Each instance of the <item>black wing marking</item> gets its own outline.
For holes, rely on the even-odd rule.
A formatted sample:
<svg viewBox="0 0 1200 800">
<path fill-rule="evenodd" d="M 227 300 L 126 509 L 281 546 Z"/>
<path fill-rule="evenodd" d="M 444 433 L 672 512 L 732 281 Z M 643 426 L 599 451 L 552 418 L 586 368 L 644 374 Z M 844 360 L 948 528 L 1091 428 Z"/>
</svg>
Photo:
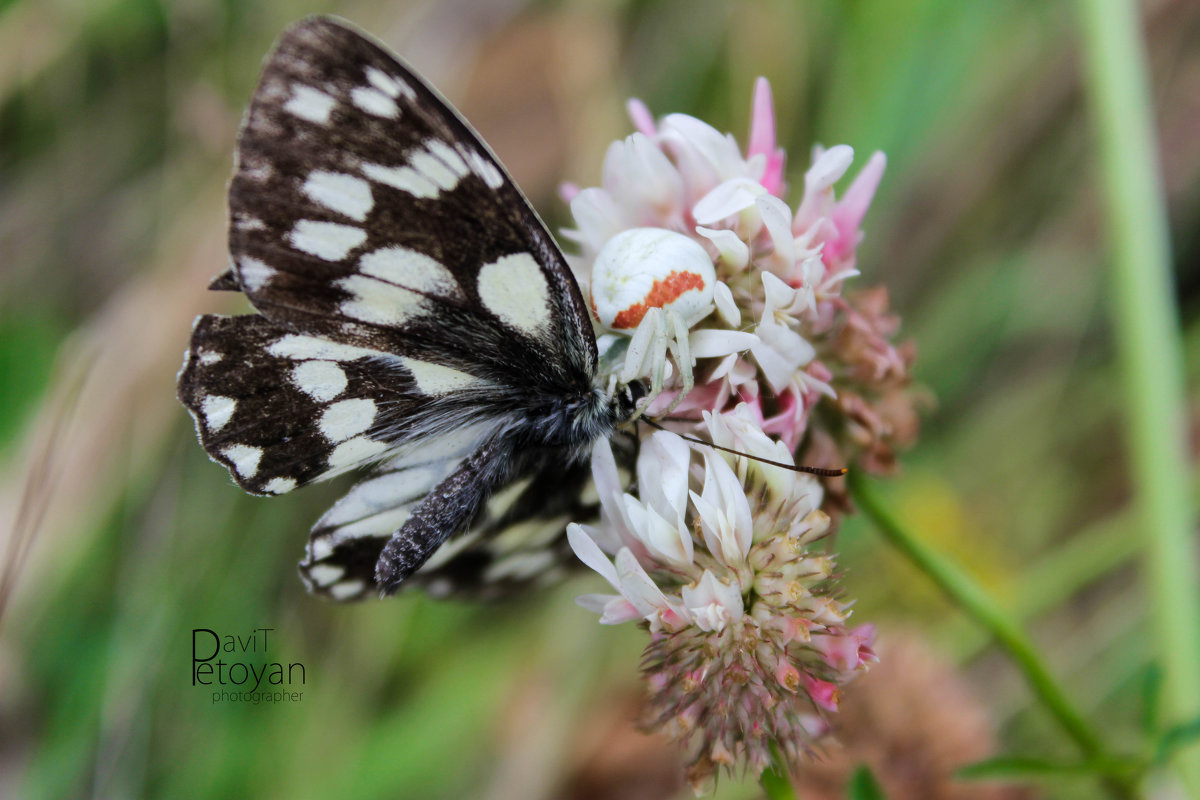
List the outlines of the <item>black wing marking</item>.
<svg viewBox="0 0 1200 800">
<path fill-rule="evenodd" d="M 327 18 L 309 18 L 286 30 L 266 64 L 238 139 L 238 163 L 230 189 L 230 245 L 237 281 L 260 313 L 279 324 L 335 341 L 446 364 L 498 383 L 551 393 L 589 387 L 597 358 L 587 310 L 564 259 L 539 218 L 479 138 L 436 93 L 386 51 L 352 29 Z"/>
</svg>

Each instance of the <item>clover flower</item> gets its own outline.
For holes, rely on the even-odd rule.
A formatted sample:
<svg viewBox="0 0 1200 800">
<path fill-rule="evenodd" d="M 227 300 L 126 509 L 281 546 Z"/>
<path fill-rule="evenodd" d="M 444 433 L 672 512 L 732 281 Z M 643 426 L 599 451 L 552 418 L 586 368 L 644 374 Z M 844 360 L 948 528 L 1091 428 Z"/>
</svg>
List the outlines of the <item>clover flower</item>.
<svg viewBox="0 0 1200 800">
<path fill-rule="evenodd" d="M 637 458 L 638 496 L 621 491 L 616 463 L 607 441 L 596 444 L 592 468 L 601 497 L 602 519 L 598 527 L 568 526 L 568 539 L 577 556 L 609 582 L 616 594 L 581 596 L 579 604 L 600 614 L 602 624 L 643 621 L 651 632 L 642 667 L 651 690 L 649 726 L 664 730 L 689 750 L 689 778 L 699 788 L 722 766 L 731 771 L 740 765 L 759 773 L 769 764 L 773 743 L 794 763 L 808 751 L 815 736 L 824 732 L 823 713 L 836 711 L 840 688 L 872 662 L 872 627 L 848 628 L 849 607 L 834 596 L 834 557 L 812 546 L 828 533 L 829 517 L 819 508 L 823 492 L 818 480 L 740 456 L 726 456 L 691 445 L 672 432 L 659 431 L 646 439 Z M 705 426 L 711 441 L 739 446 L 747 454 L 790 463 L 786 446 L 763 433 L 742 405 L 729 414 L 705 414 Z"/>
<path fill-rule="evenodd" d="M 606 624 L 637 622 L 649 631 L 642 667 L 650 690 L 648 726 L 668 732 L 688 750 L 690 779 L 699 788 L 722 769 L 763 771 L 775 747 L 793 765 L 828 731 L 827 715 L 837 710 L 841 688 L 874 661 L 872 626 L 847 627 L 850 604 L 839 599 L 834 557 L 826 541 L 847 503 L 839 485 L 764 462 L 836 467 L 853 463 L 876 472 L 893 467 L 895 449 L 911 441 L 917 430 L 909 373 L 914 350 L 892 342 L 899 327 L 882 288 L 844 292 L 856 269 L 861 224 L 886 166 L 883 154 L 873 154 L 839 198 L 834 188 L 850 169 L 855 154 L 849 146 L 814 149 L 796 205 L 787 204 L 786 155 L 777 145 L 770 86 L 761 78 L 755 88 L 748 148 L 696 118 L 676 113 L 656 120 L 638 100 L 628 106 L 636 131 L 607 149 L 601 187 L 563 189 L 576 225 L 564 234 L 579 246 L 571 263 L 595 316 L 602 364 L 614 383 L 643 379 L 651 386 L 641 411 L 669 428 L 640 438 L 631 486 L 625 485 L 608 441 L 596 444 L 591 467 L 602 510 L 598 525 L 569 525 L 568 540 L 579 559 L 606 579 L 615 592 L 578 598 Z M 679 433 L 746 455 L 730 455 L 688 442 Z"/>
<path fill-rule="evenodd" d="M 795 210 L 786 203 L 785 153 L 777 148 L 770 85 L 761 78 L 756 85 L 748 149 L 743 153 L 735 139 L 692 117 L 674 113 L 656 121 L 638 100 L 629 104 L 637 131 L 608 147 L 601 187 L 564 187 L 576 226 L 563 234 L 580 246 L 572 265 L 599 322 L 602 355 L 623 382 L 642 376 L 651 382 L 649 413 L 698 418 L 703 410 L 727 410 L 739 403 L 751 404 L 765 431 L 795 449 L 807 443 L 805 457 L 822 459 L 816 466 L 838 466 L 855 461 L 875 472 L 891 468 L 895 449 L 915 437 L 914 401 L 908 386 L 913 347 L 893 345 L 896 328 L 881 290 L 844 296 L 845 282 L 855 277 L 862 222 L 887 164 L 882 152 L 872 155 L 840 198 L 833 187 L 848 173 L 855 155 L 850 147 L 815 148 Z M 809 432 L 809 417 L 820 404 L 828 421 L 823 431 Z"/>
</svg>

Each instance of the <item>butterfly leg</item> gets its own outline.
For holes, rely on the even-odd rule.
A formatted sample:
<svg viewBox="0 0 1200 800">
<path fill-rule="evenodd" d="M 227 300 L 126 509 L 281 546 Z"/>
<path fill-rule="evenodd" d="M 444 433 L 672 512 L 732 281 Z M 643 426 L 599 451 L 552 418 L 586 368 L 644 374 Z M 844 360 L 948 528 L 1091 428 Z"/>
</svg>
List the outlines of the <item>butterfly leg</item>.
<svg viewBox="0 0 1200 800">
<path fill-rule="evenodd" d="M 375 578 L 382 597 L 394 594 L 404 580 L 418 570 L 447 539 L 467 528 L 499 481 L 509 472 L 513 457 L 512 446 L 505 441 L 492 439 L 465 459 L 456 470 L 431 491 L 416 507 L 409 518 L 384 547 L 376 564 Z"/>
</svg>

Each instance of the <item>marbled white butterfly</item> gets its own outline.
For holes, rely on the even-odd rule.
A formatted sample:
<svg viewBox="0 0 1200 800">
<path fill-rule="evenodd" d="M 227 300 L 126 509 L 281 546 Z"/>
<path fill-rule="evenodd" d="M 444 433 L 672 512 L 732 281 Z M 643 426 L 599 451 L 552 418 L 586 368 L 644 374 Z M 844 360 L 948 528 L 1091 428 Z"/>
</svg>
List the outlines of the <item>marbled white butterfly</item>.
<svg viewBox="0 0 1200 800">
<path fill-rule="evenodd" d="M 360 467 L 374 469 L 316 523 L 300 571 L 310 590 L 340 600 L 392 593 L 408 578 L 435 593 L 535 579 L 565 557 L 564 524 L 586 513 L 587 457 L 596 438 L 610 435 L 631 418 L 643 385 L 598 386 L 597 347 L 588 310 L 559 249 L 538 216 L 483 142 L 444 100 L 385 49 L 339 21 L 318 17 L 300 21 L 285 32 L 268 58 L 241 128 L 229 196 L 231 268 L 209 288 L 244 292 L 257 314 L 198 318 L 179 378 L 179 397 L 194 417 L 203 447 L 248 493 L 274 495 Z"/>
</svg>

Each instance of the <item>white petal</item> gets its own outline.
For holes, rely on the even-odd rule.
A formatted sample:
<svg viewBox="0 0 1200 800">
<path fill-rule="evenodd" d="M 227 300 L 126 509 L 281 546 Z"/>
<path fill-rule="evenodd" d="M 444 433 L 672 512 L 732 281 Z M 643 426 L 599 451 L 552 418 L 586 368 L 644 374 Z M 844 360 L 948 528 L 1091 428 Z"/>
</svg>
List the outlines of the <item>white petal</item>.
<svg viewBox="0 0 1200 800">
<path fill-rule="evenodd" d="M 626 512 L 633 526 L 634 532 L 652 556 L 663 564 L 686 570 L 691 567 L 694 555 L 694 551 L 690 533 L 683 524 L 674 524 L 661 516 L 655 510 L 644 505 L 631 495 L 626 494 L 624 499 Z"/>
<path fill-rule="evenodd" d="M 709 358 L 722 357 L 748 350 L 758 342 L 758 337 L 754 334 L 749 332 L 718 329 L 697 329 L 690 334 L 689 341 L 691 351 L 693 358 Z"/>
<path fill-rule="evenodd" d="M 620 587 L 615 568 L 599 547 L 580 525 L 572 523 L 567 526 L 567 536 L 569 544 L 576 555 L 582 562 L 602 576 L 616 589 L 620 592 Z"/>
<path fill-rule="evenodd" d="M 820 154 L 806 173 L 805 178 L 806 194 L 823 190 L 830 187 L 842 177 L 853 161 L 854 153 L 853 148 L 847 145 L 837 145 Z"/>
<path fill-rule="evenodd" d="M 619 205 L 634 209 L 639 216 L 663 216 L 680 207 L 683 193 L 682 181 L 678 172 L 662 150 L 643 133 L 634 133 L 622 141 L 612 142 L 606 154 L 603 167 L 603 184 Z M 643 224 L 645 220 L 638 219 L 634 224 Z"/>
<path fill-rule="evenodd" d="M 643 445 L 638 457 L 637 471 L 639 492 L 642 500 L 665 517 L 682 519 L 686 510 L 689 468 L 691 457 L 690 447 L 679 435 L 666 431 L 659 431 L 652 435 Z"/>
<path fill-rule="evenodd" d="M 693 216 L 698 225 L 710 225 L 754 206 L 756 197 L 766 193 L 766 189 L 760 184 L 745 178 L 734 178 L 723 182 L 715 187 L 700 199 L 693 207 Z"/>
<path fill-rule="evenodd" d="M 650 621 L 652 630 L 656 629 L 662 613 L 678 613 L 686 619 L 686 612 L 680 607 L 673 607 L 669 600 L 644 570 L 631 551 L 627 548 L 622 548 L 617 554 L 615 563 L 621 583 L 621 592 L 637 609 L 643 619 Z"/>
<path fill-rule="evenodd" d="M 732 230 L 707 228 L 702 226 L 696 226 L 695 230 L 700 235 L 710 240 L 718 251 L 718 258 L 735 270 L 743 270 L 749 262 L 750 250 L 746 243 L 736 234 Z"/>
<path fill-rule="evenodd" d="M 714 287 L 714 301 L 721 318 L 732 328 L 738 328 L 741 323 L 741 311 L 737 306 L 730 289 L 724 281 L 718 281 Z M 735 235 L 733 238 L 746 247 Z"/>
<path fill-rule="evenodd" d="M 769 233 L 775 248 L 773 259 L 779 268 L 791 269 L 795 262 L 795 242 L 791 227 L 791 211 L 783 201 L 773 195 L 765 194 L 755 198 L 755 204 Z"/>
<path fill-rule="evenodd" d="M 761 342 L 751 348 L 752 354 L 774 392 L 782 392 L 792 381 L 801 367 L 810 362 L 815 355 L 815 348 L 801 336 L 785 326 L 764 320 L 755 330 Z"/>
<path fill-rule="evenodd" d="M 693 616 L 697 625 L 705 630 L 720 630 L 729 622 L 741 617 L 744 612 L 744 605 L 740 591 L 737 587 L 717 579 L 712 572 L 706 570 L 700 581 L 695 586 L 686 586 L 681 589 L 681 595 L 684 605 Z"/>
<path fill-rule="evenodd" d="M 789 309 L 797 297 L 798 292 L 773 273 L 763 272 L 762 279 L 766 302 L 763 313 L 763 318 L 773 315 L 776 311 Z"/>
<path fill-rule="evenodd" d="M 630 223 L 621 207 L 609 193 L 602 189 L 592 187 L 581 190 L 573 199 L 570 204 L 572 214 L 576 222 L 580 240 L 598 252 L 607 240 L 624 229 L 630 227 Z"/>
<path fill-rule="evenodd" d="M 637 607 L 627 599 L 621 596 L 612 598 L 604 607 L 599 623 L 606 625 L 615 625 L 644 618 Z"/>
</svg>

